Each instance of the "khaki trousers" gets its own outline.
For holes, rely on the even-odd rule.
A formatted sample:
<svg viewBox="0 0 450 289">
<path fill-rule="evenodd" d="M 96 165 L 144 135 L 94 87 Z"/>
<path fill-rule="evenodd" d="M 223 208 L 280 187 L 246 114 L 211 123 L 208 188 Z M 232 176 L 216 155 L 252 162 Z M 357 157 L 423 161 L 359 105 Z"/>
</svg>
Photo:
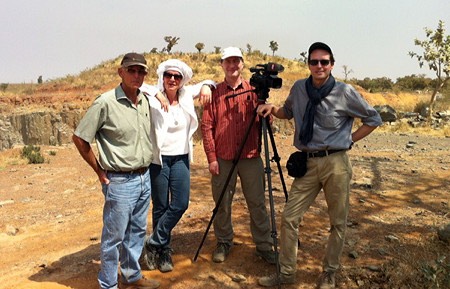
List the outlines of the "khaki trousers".
<svg viewBox="0 0 450 289">
<path fill-rule="evenodd" d="M 232 242 L 234 234 L 232 224 L 232 205 L 233 197 L 235 192 L 237 177 L 239 175 L 243 192 L 250 215 L 250 227 L 253 241 L 256 245 L 257 249 L 265 251 L 272 249 L 271 229 L 268 215 L 265 203 L 264 174 L 263 163 L 261 157 L 249 159 L 241 159 L 236 166 L 232 176 L 229 182 L 214 220 L 214 231 L 218 242 L 223 242 L 232 245 Z M 218 159 L 220 172 L 220 175 L 213 175 L 211 180 L 213 199 L 217 203 L 230 170 L 233 165 L 232 161 Z"/>
<path fill-rule="evenodd" d="M 350 182 L 352 175 L 352 168 L 346 150 L 323 157 L 308 158 L 307 166 L 308 170 L 304 177 L 294 179 L 282 216 L 281 225 L 280 252 L 280 271 L 284 274 L 295 274 L 297 267 L 297 247 L 299 228 L 300 222 L 304 214 L 315 200 L 319 192 L 323 189 L 328 209 L 328 212 L 331 229 L 326 252 L 323 262 L 323 271 L 336 271 L 339 267 L 341 254 L 343 249 L 349 205 L 349 200 Z"/>
</svg>

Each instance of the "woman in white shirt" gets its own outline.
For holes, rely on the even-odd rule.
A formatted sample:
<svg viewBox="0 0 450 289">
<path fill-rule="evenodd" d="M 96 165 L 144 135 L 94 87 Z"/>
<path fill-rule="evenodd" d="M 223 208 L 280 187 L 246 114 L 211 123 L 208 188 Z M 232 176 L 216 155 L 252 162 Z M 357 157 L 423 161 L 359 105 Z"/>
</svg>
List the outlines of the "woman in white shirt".
<svg viewBox="0 0 450 289">
<path fill-rule="evenodd" d="M 149 270 L 158 269 L 162 272 L 168 272 L 173 270 L 172 253 L 170 246 L 171 232 L 188 207 L 190 191 L 190 175 L 189 164 L 192 159 L 193 147 L 193 135 L 199 125 L 194 107 L 194 98 L 199 96 L 202 103 L 211 101 L 211 92 L 210 85 L 215 85 L 214 81 L 204 81 L 196 85 L 190 86 L 184 86 L 192 77 L 193 73 L 191 68 L 185 63 L 177 59 L 170 59 L 161 63 L 157 68 L 158 80 L 157 88 L 167 98 L 169 105 L 168 111 L 164 109 L 156 98 L 149 97 L 154 130 L 152 134 L 153 154 L 153 161 L 150 167 L 152 198 L 152 219 L 153 231 L 150 236 L 146 239 L 144 249 L 144 258 Z M 151 92 L 154 88 L 144 84 L 141 90 L 145 92 Z"/>
</svg>

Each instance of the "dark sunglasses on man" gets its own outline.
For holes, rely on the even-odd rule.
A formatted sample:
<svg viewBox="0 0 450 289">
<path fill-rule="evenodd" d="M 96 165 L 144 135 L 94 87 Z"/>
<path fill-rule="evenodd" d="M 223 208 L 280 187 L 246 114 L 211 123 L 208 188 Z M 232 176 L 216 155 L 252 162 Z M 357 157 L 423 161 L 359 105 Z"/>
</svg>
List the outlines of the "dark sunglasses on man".
<svg viewBox="0 0 450 289">
<path fill-rule="evenodd" d="M 133 75 L 137 73 L 140 75 L 138 76 L 143 76 L 147 75 L 147 71 L 143 69 L 128 68 L 126 69 L 128 73 Z"/>
<path fill-rule="evenodd" d="M 324 59 L 320 60 L 312 59 L 308 61 L 309 65 L 313 66 L 317 66 L 319 63 L 323 66 L 327 66 L 329 65 L 331 61 L 329 60 Z"/>
</svg>

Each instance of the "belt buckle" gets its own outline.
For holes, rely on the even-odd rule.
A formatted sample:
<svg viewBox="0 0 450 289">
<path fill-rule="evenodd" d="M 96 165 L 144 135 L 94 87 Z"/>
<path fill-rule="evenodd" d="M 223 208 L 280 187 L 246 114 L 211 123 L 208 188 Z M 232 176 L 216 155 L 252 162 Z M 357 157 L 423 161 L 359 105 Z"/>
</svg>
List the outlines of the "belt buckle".
<svg viewBox="0 0 450 289">
<path fill-rule="evenodd" d="M 145 167 L 140 167 L 142 168 L 139 168 L 133 171 L 131 171 L 131 174 L 144 174 L 147 170 L 149 168 Z"/>
<path fill-rule="evenodd" d="M 316 156 L 317 153 L 318 155 L 319 151 L 314 151 L 312 152 L 308 152 L 308 157 L 315 158 Z"/>
</svg>

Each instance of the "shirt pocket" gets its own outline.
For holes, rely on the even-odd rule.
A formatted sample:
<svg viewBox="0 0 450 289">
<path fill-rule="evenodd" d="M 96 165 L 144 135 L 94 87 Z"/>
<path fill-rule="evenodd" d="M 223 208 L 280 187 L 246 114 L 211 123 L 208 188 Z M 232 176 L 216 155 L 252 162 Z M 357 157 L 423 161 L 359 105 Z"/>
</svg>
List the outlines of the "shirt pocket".
<svg viewBox="0 0 450 289">
<path fill-rule="evenodd" d="M 345 115 L 341 115 L 337 112 L 333 111 L 334 112 L 324 112 L 316 111 L 315 120 L 316 123 L 321 127 L 329 129 L 333 129 L 340 127 L 342 123 L 344 123 L 347 117 Z"/>
<path fill-rule="evenodd" d="M 255 110 L 257 106 L 257 101 L 253 99 L 252 99 L 250 95 L 248 95 L 244 100 L 245 112 L 248 114 L 246 115 L 251 115 Z"/>
</svg>

